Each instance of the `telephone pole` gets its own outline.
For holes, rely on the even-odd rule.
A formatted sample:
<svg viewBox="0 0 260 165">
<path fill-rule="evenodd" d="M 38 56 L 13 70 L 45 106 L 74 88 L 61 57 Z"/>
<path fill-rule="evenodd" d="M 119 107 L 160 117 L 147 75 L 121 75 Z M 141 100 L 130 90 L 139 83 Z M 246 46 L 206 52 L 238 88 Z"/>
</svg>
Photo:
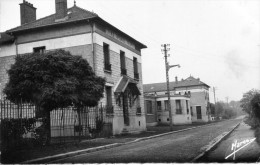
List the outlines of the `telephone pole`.
<svg viewBox="0 0 260 165">
<path fill-rule="evenodd" d="M 216 114 L 214 114 L 216 118 L 217 112 L 216 99 L 215 93 L 216 89 L 216 87 L 213 87 L 214 98 L 215 106 L 215 112 L 214 113 Z"/>
<path fill-rule="evenodd" d="M 214 99 L 215 104 L 216 106 L 216 101 L 215 92 L 216 88 L 214 87 L 213 87 Z"/>
<path fill-rule="evenodd" d="M 171 45 L 169 44 L 163 44 L 162 47 L 163 47 L 162 51 L 164 52 L 165 61 L 166 73 L 166 81 L 167 87 L 168 103 L 169 118 L 170 122 L 170 129 L 172 132 L 173 128 L 172 112 L 171 109 L 170 96 L 169 81 L 169 77 L 168 72 L 170 68 L 178 66 L 179 67 L 180 67 L 179 63 L 178 65 L 169 65 L 168 61 L 167 60 L 168 55 L 169 57 L 168 51 L 171 49 L 167 47 Z"/>
</svg>

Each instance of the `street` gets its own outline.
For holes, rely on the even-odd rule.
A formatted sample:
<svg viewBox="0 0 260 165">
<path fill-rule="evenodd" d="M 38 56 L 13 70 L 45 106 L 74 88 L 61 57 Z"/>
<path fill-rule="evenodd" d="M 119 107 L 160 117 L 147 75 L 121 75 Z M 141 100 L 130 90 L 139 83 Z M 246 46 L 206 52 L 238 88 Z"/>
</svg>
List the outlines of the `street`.
<svg viewBox="0 0 260 165">
<path fill-rule="evenodd" d="M 206 149 L 204 146 L 209 144 L 212 140 L 221 134 L 230 130 L 237 124 L 242 120 L 240 119 L 234 119 L 232 120 L 228 120 L 201 127 L 160 137 L 134 143 L 113 148 L 90 153 L 68 158 L 48 163 L 122 163 L 137 162 L 141 163 L 152 162 L 190 162 L 194 158 L 201 153 Z"/>
</svg>

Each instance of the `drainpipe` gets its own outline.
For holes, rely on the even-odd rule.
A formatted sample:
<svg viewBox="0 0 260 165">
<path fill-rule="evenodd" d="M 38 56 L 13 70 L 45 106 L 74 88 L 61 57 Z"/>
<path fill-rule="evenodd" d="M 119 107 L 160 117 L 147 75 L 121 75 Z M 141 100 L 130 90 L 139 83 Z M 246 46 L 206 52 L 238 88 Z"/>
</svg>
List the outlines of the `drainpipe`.
<svg viewBox="0 0 260 165">
<path fill-rule="evenodd" d="M 94 43 L 94 27 L 93 23 L 89 24 L 91 25 L 91 44 L 92 48 L 93 62 L 93 70 L 95 74 L 95 56 Z"/>
</svg>

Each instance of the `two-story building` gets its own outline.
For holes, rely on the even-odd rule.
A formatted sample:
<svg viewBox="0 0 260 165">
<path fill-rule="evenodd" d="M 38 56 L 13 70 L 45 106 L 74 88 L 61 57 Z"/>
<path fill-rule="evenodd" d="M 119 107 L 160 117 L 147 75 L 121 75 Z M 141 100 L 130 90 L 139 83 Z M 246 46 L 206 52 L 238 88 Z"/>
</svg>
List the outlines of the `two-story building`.
<svg viewBox="0 0 260 165">
<path fill-rule="evenodd" d="M 68 51 L 73 55 L 80 55 L 87 60 L 97 76 L 103 76 L 106 80 L 106 85 L 104 93 L 104 98 L 100 101 L 100 105 L 106 105 L 113 117 L 113 134 L 119 134 L 124 130 L 125 132 L 142 131 L 146 129 L 146 123 L 144 109 L 144 102 L 142 80 L 142 70 L 141 49 L 146 48 L 146 46 L 107 22 L 94 13 L 81 8 L 75 4 L 71 8 L 67 8 L 67 0 L 55 0 L 55 5 L 56 11 L 55 13 L 40 19 L 36 19 L 36 8 L 30 3 L 24 0 L 20 5 L 21 15 L 21 25 L 5 32 L 1 33 L 0 44 L 0 95 L 2 95 L 2 91 L 5 85 L 8 81 L 8 76 L 6 72 L 15 61 L 15 56 L 19 54 L 24 54 L 34 52 L 43 52 L 58 49 L 63 49 Z"/>
<path fill-rule="evenodd" d="M 189 106 L 191 118 L 191 122 L 206 122 L 211 121 L 210 109 L 209 102 L 209 86 L 198 78 L 197 79 L 191 76 L 184 80 L 178 81 L 178 77 L 175 77 L 175 81 L 169 83 L 170 91 L 171 96 L 178 97 L 182 96 L 182 97 L 186 96 L 189 101 L 187 105 Z M 152 98 L 154 99 L 154 107 L 151 113 L 148 112 L 152 110 L 146 108 L 147 124 L 152 125 L 156 124 L 162 120 L 161 114 L 157 112 L 163 111 L 158 107 L 164 107 L 165 110 L 167 105 L 166 104 L 157 100 L 162 100 L 159 98 L 163 98 L 167 101 L 166 93 L 167 95 L 167 87 L 165 82 L 161 83 L 143 84 L 144 90 L 145 100 L 148 101 Z M 175 116 L 173 117 L 173 123 L 177 124 L 184 123 L 189 123 L 186 117 L 179 118 L 174 121 L 174 117 L 179 113 L 173 113 Z M 173 111 L 177 111 L 175 107 L 172 107 Z M 179 100 L 185 100 L 184 98 L 179 98 Z M 171 103 L 176 106 L 176 103 Z M 188 116 L 188 107 L 187 110 L 187 114 Z"/>
</svg>

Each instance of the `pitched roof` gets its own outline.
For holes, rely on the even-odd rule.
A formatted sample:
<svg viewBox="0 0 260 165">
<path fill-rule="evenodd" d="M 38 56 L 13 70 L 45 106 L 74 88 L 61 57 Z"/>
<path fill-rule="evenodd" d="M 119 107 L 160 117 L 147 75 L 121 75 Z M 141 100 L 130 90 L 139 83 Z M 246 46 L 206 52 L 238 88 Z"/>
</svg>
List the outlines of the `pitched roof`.
<svg viewBox="0 0 260 165">
<path fill-rule="evenodd" d="M 134 41 L 138 43 L 143 48 L 147 48 L 147 46 L 141 43 L 125 33 L 118 29 L 112 25 L 105 21 L 96 14 L 87 10 L 81 8 L 75 5 L 73 7 L 69 8 L 68 7 L 67 14 L 68 12 L 67 18 L 61 21 L 55 21 L 55 14 L 50 15 L 40 19 L 34 21 L 14 28 L 6 31 L 6 32 L 11 34 L 12 33 L 24 31 L 43 27 L 52 26 L 69 23 L 86 20 L 93 19 L 97 19 L 107 25 L 111 26 L 121 33 L 130 38 Z"/>
<path fill-rule="evenodd" d="M 21 31 L 38 28 L 41 27 L 50 26 L 65 23 L 75 22 L 77 21 L 84 20 L 92 18 L 98 17 L 98 15 L 92 12 L 86 10 L 74 5 L 74 6 L 70 8 L 67 10 L 68 16 L 68 18 L 63 21 L 55 21 L 55 14 L 50 15 L 45 17 L 23 25 L 17 27 L 9 30 L 6 32 L 11 33 Z"/>
<path fill-rule="evenodd" d="M 0 44 L 2 44 L 12 42 L 14 41 L 14 37 L 9 35 L 8 34 L 4 32 L 0 32 Z"/>
<path fill-rule="evenodd" d="M 210 86 L 203 82 L 198 79 L 195 78 L 191 76 L 187 78 L 187 79 L 176 82 L 170 82 L 169 85 L 170 90 L 173 90 L 175 88 L 182 87 L 199 86 L 204 85 L 202 86 L 210 87 Z M 166 81 L 162 83 L 145 84 L 143 84 L 143 89 L 145 93 L 154 92 L 166 91 L 167 89 Z"/>
</svg>

